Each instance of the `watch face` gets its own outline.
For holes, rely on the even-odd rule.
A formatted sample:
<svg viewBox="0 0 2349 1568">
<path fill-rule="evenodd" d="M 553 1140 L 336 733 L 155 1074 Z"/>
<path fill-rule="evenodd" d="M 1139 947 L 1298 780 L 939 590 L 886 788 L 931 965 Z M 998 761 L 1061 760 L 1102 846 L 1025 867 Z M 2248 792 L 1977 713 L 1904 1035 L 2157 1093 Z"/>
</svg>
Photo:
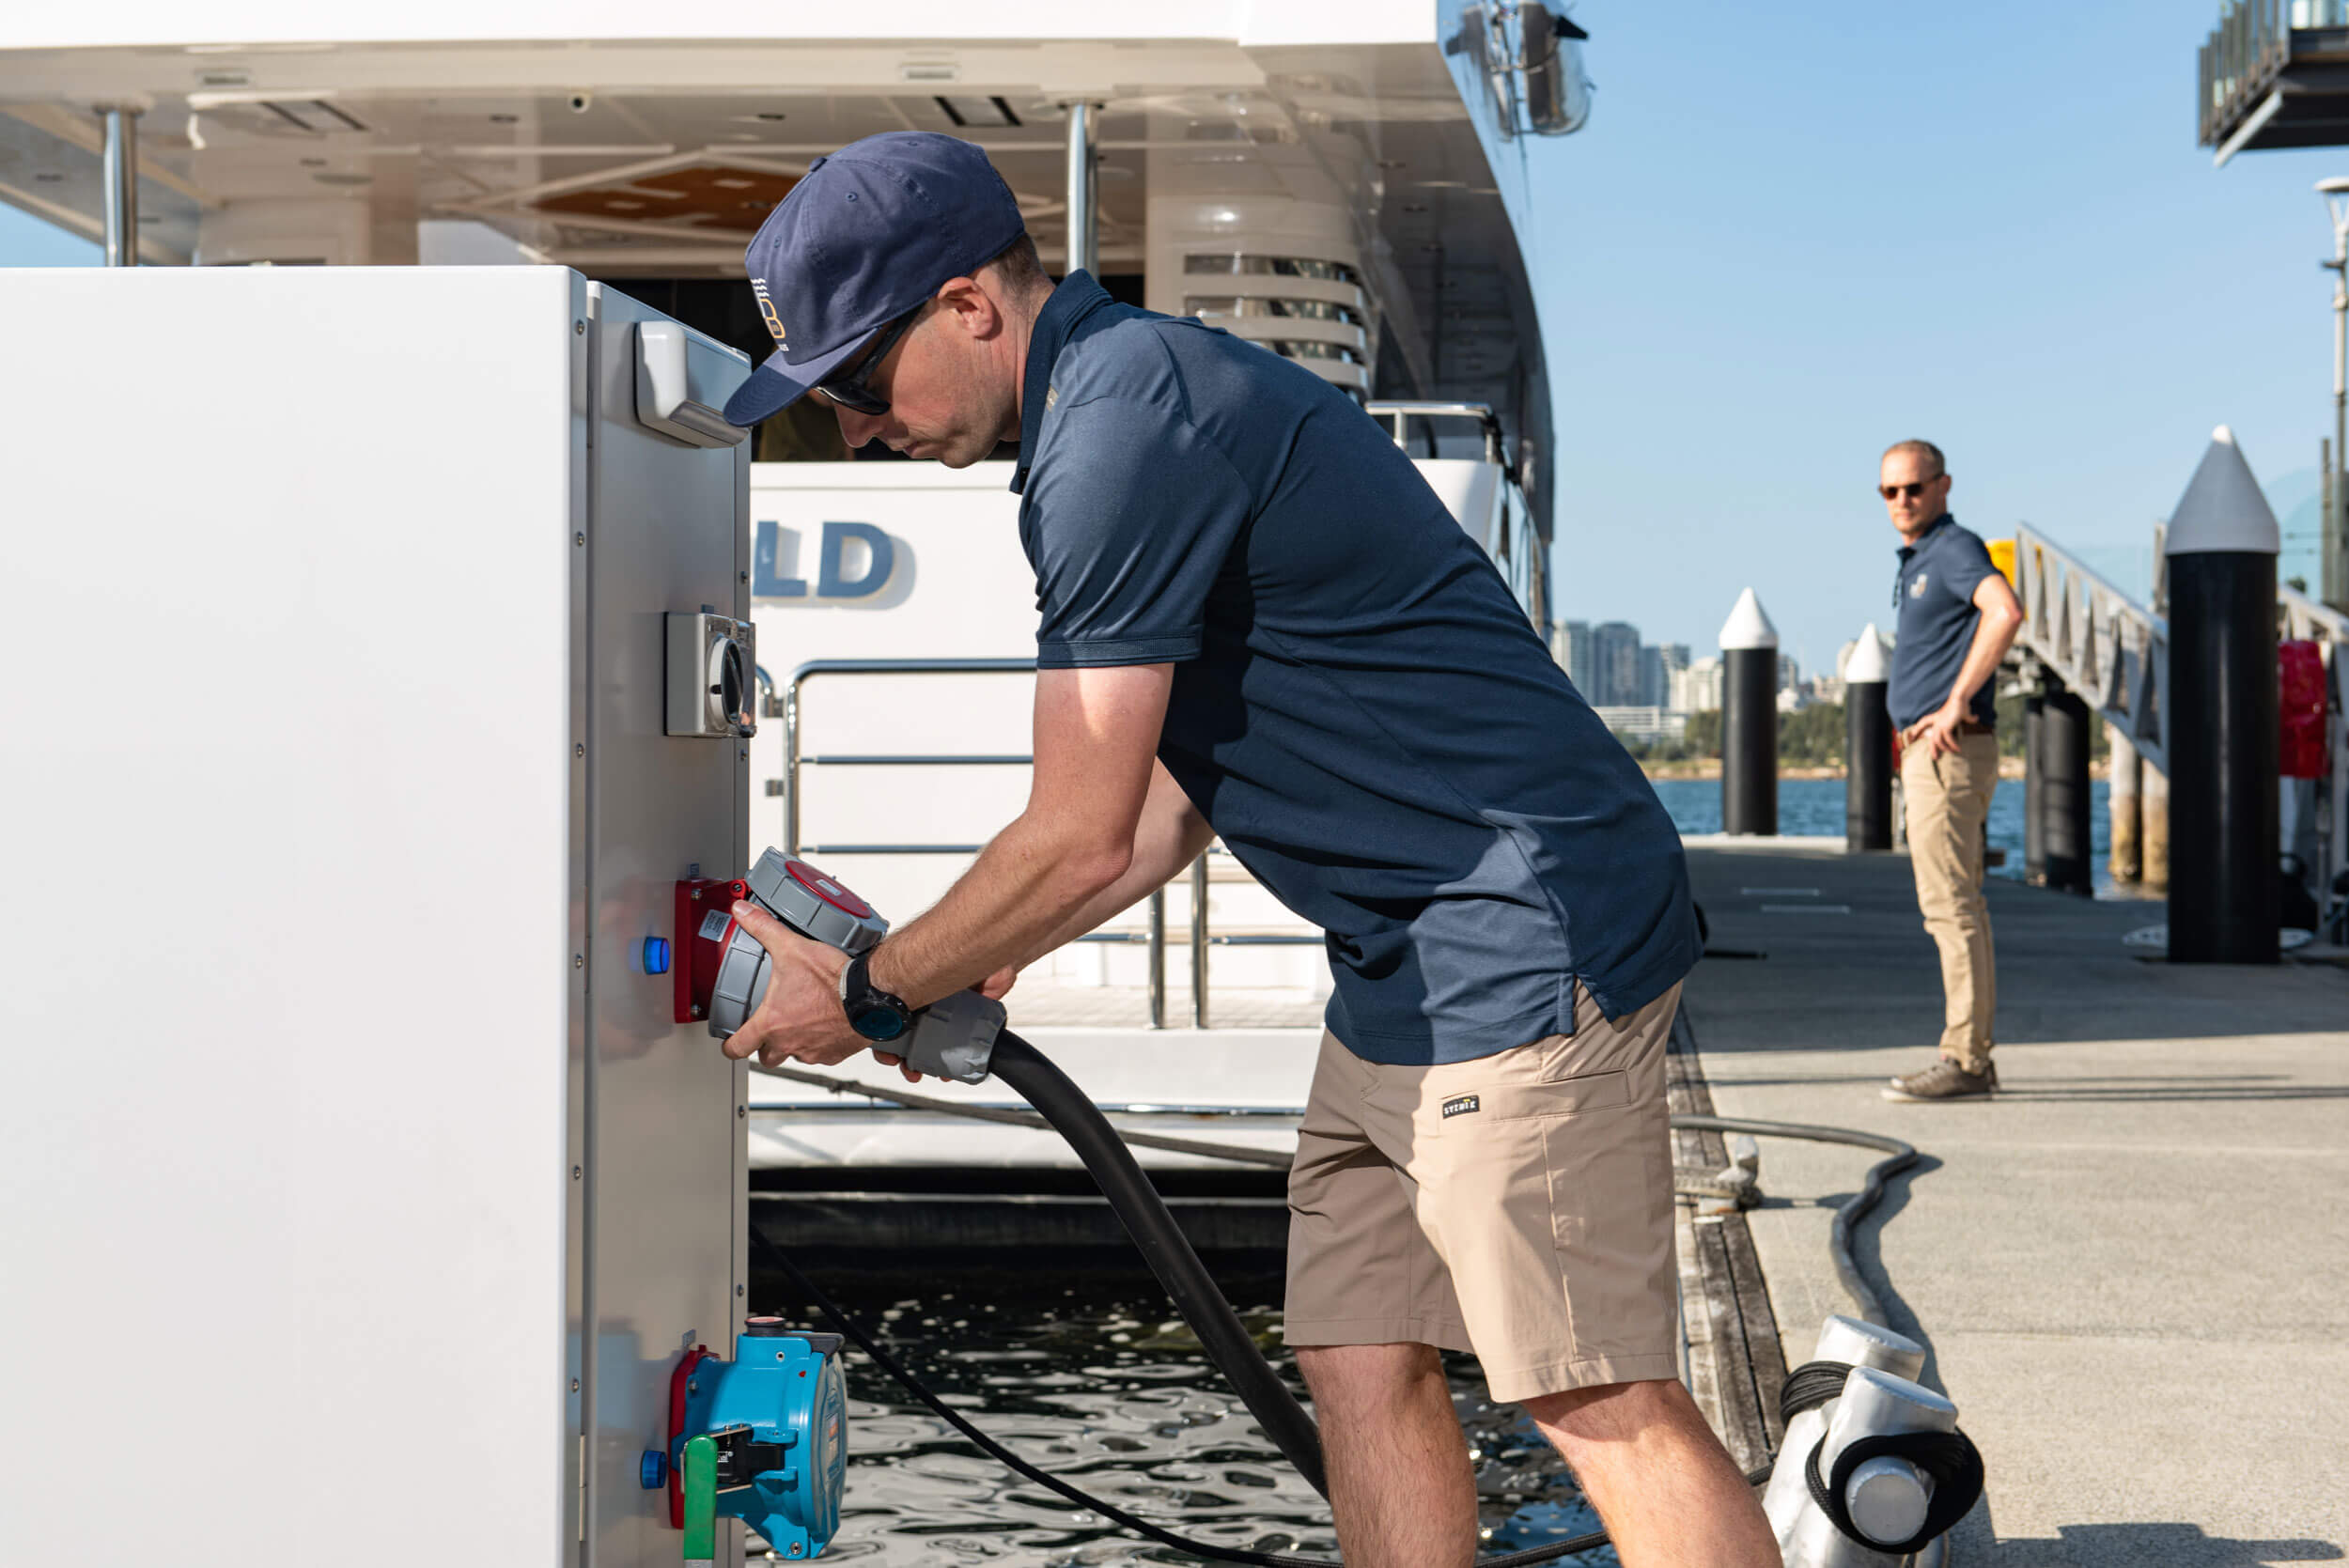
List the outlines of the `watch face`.
<svg viewBox="0 0 2349 1568">
<path fill-rule="evenodd" d="M 864 1009 L 850 1017 L 851 1027 L 862 1036 L 876 1043 L 894 1040 L 906 1032 L 909 1022 L 902 1015 L 888 1007 L 873 1006 Z"/>
</svg>

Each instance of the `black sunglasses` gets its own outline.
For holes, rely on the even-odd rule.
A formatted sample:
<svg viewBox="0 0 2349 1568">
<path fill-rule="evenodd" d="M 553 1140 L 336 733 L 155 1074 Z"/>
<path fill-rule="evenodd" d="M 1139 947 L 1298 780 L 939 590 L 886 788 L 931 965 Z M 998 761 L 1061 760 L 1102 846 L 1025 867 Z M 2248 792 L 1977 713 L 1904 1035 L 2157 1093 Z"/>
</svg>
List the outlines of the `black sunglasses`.
<svg viewBox="0 0 2349 1568">
<path fill-rule="evenodd" d="M 1898 497 L 1915 498 L 1921 496 L 1933 485 L 1938 483 L 1942 476 L 1938 475 L 1925 481 L 1898 485 L 1878 485 L 1879 495 L 1888 502 Z"/>
<path fill-rule="evenodd" d="M 871 417 L 888 413 L 889 401 L 869 389 L 869 379 L 896 343 L 910 329 L 923 308 L 918 305 L 885 327 L 853 371 L 839 372 L 815 384 L 814 389 L 833 403 Z"/>
</svg>

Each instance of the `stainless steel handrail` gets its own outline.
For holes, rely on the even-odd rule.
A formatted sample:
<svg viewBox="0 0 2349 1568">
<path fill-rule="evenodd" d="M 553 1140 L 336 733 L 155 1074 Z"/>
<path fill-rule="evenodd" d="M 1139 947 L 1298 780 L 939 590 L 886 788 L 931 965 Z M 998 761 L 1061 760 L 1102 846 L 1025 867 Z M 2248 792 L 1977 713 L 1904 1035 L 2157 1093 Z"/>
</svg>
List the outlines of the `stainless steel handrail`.
<svg viewBox="0 0 2349 1568">
<path fill-rule="evenodd" d="M 802 754 L 801 688 L 818 675 L 868 675 L 1017 674 L 1034 672 L 1033 659 L 934 659 L 820 660 L 804 662 L 793 672 L 781 698 L 785 753 L 785 850 L 789 855 L 977 854 L 985 846 L 973 844 L 806 844 L 801 841 L 800 771 L 803 766 L 883 766 L 899 767 L 1032 765 L 1032 756 L 1012 754 L 890 753 Z M 1205 852 L 1191 865 L 1191 1016 L 1193 1027 L 1206 1029 L 1208 1017 L 1206 949 L 1212 941 L 1231 945 L 1319 945 L 1320 937 L 1273 935 L 1210 937 L 1206 910 L 1207 869 Z M 1166 1028 L 1166 929 L 1164 888 L 1149 894 L 1147 933 L 1093 932 L 1077 938 L 1079 941 L 1115 944 L 1147 942 L 1150 1027 Z M 1482 405 L 1392 405 L 1439 412 L 1491 414 Z"/>
<path fill-rule="evenodd" d="M 1373 417 L 1388 421 L 1398 448 L 1407 445 L 1408 421 L 1414 418 L 1476 418 L 1481 424 L 1486 448 L 1485 461 L 1501 463 L 1502 434 L 1499 418 L 1489 405 L 1480 403 L 1438 401 L 1378 400 L 1368 403 L 1364 409 Z"/>
</svg>

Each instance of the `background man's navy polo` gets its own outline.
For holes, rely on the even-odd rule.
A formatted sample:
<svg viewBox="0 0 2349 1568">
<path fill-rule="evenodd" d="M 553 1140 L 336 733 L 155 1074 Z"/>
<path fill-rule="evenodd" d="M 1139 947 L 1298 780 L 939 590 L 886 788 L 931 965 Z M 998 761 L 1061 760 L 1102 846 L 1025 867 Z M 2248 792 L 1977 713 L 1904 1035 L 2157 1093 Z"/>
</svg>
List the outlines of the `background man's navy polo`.
<svg viewBox="0 0 2349 1568">
<path fill-rule="evenodd" d="M 1573 1030 L 1573 984 L 1579 979 L 1611 1018 L 1658 998 L 1692 967 L 1698 948 L 1679 838 L 1640 769 L 1573 690 L 1489 562 L 1381 427 L 1336 390 L 1303 368 L 1218 330 L 1118 304 L 1081 271 L 1055 289 L 1036 324 L 1023 382 L 1019 532 L 1038 582 L 1040 668 L 1175 663 L 1159 756 L 1233 853 L 1291 909 L 1325 929 L 1335 982 L 1328 1027 L 1360 1057 L 1396 1064 L 1465 1061 Z"/>
<path fill-rule="evenodd" d="M 1982 581 L 1998 570 L 1982 540 L 1945 513 L 1911 544 L 1900 548 L 1895 585 L 1896 634 L 1887 692 L 1888 712 L 1896 728 L 1904 730 L 1943 706 L 1954 687 L 1981 616 L 1971 598 Z M 1986 725 L 1995 722 L 1995 677 L 1984 682 L 1971 700 L 1970 716 Z"/>
</svg>

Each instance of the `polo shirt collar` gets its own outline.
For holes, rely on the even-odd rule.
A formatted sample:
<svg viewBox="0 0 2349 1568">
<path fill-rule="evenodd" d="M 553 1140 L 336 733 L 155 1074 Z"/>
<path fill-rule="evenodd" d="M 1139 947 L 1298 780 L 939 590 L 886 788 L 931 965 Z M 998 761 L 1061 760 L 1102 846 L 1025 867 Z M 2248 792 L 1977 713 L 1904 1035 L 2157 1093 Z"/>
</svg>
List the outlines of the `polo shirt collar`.
<svg viewBox="0 0 2349 1568">
<path fill-rule="evenodd" d="M 1083 269 L 1070 272 L 1053 290 L 1034 323 L 1023 374 L 1019 454 L 1009 487 L 1014 493 L 1023 493 L 1040 435 L 1041 423 L 1050 396 L 1051 376 L 1059 354 L 1079 323 L 1098 307 L 1112 303 L 1112 296 Z"/>
<path fill-rule="evenodd" d="M 1913 542 L 1899 547 L 1899 554 L 1904 561 L 1908 560 L 1930 545 L 1937 535 L 1945 528 L 1955 525 L 1953 515 L 1945 511 L 1932 522 L 1917 537 Z"/>
</svg>

